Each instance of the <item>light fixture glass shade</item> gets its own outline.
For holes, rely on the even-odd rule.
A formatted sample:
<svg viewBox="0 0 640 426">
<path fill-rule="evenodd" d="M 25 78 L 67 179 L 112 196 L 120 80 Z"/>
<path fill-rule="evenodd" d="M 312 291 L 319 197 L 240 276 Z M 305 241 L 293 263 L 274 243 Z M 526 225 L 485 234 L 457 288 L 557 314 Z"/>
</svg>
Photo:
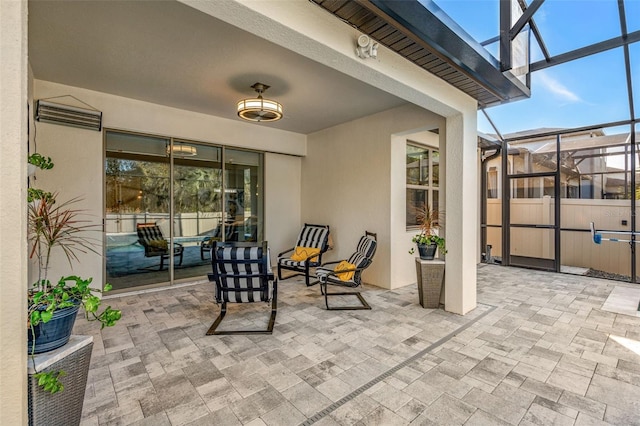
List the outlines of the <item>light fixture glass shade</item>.
<svg viewBox="0 0 640 426">
<path fill-rule="evenodd" d="M 283 109 L 281 104 L 275 101 L 259 97 L 257 98 L 250 98 L 239 101 L 237 105 L 237 110 L 238 116 L 246 120 L 259 122 L 262 121 L 275 121 L 281 119 L 283 116 Z"/>
<path fill-rule="evenodd" d="M 195 146 L 181 144 L 177 144 L 172 147 L 167 145 L 167 154 L 173 153 L 176 156 L 197 156 L 197 150 Z"/>
</svg>

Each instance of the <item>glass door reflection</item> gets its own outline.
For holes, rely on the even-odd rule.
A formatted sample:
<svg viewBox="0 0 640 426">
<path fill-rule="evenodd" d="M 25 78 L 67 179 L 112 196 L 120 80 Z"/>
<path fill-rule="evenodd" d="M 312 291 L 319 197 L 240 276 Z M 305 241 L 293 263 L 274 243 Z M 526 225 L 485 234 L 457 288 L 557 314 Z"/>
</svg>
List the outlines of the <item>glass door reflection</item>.
<svg viewBox="0 0 640 426">
<path fill-rule="evenodd" d="M 182 245 L 184 249 L 184 257 L 182 265 L 174 267 L 174 280 L 204 276 L 211 271 L 210 260 L 210 249 L 213 241 L 222 241 L 222 175 L 221 148 L 179 141 L 174 141 L 173 148 L 173 229 L 174 241 Z"/>
<path fill-rule="evenodd" d="M 105 246 L 106 270 L 106 280 L 117 290 L 170 281 L 169 267 L 171 252 L 169 210 L 170 200 L 169 159 L 166 152 L 167 139 L 111 132 L 107 132 L 106 140 L 105 179 L 106 191 L 105 208 L 106 242 Z"/>
<path fill-rule="evenodd" d="M 262 196 L 262 154 L 258 153 L 231 149 L 225 149 L 224 182 L 224 195 L 225 211 L 223 227 L 226 241 L 261 241 L 263 233 L 262 214 L 263 207 Z"/>
</svg>

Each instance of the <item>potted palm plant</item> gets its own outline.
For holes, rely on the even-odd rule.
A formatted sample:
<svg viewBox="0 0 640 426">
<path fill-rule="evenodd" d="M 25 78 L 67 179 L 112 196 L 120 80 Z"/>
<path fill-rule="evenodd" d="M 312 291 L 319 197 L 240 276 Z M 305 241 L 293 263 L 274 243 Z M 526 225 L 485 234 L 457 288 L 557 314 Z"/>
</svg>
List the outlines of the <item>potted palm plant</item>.
<svg viewBox="0 0 640 426">
<path fill-rule="evenodd" d="M 439 211 L 430 208 L 426 204 L 416 209 L 416 218 L 419 225 L 420 232 L 412 238 L 412 242 L 416 243 L 419 253 L 420 258 L 424 260 L 433 260 L 438 249 L 439 249 L 441 254 L 446 254 L 446 246 L 445 239 L 434 232 L 440 228 L 439 217 Z M 408 253 L 413 254 L 416 252 L 413 247 Z"/>
<path fill-rule="evenodd" d="M 81 218 L 82 211 L 72 207 L 80 200 L 75 198 L 65 202 L 59 202 L 57 193 L 48 192 L 35 188 L 28 188 L 28 238 L 31 258 L 37 258 L 37 280 L 28 291 L 28 351 L 32 358 L 34 354 L 50 351 L 65 345 L 69 340 L 78 310 L 82 307 L 88 320 L 100 322 L 102 327 L 114 325 L 121 317 L 120 311 L 108 307 L 102 309 L 99 294 L 110 289 L 108 283 L 102 290 L 91 287 L 92 278 L 84 279 L 75 275 L 63 276 L 53 284 L 47 276 L 54 251 L 61 251 L 71 267 L 73 261 L 78 261 L 78 253 L 95 252 L 94 242 L 83 234 L 96 226 Z M 60 379 L 64 373 L 58 371 L 36 372 L 39 385 L 48 392 L 55 393 L 65 389 Z M 33 153 L 29 158 L 29 162 L 45 170 L 53 168 L 52 160 Z"/>
</svg>

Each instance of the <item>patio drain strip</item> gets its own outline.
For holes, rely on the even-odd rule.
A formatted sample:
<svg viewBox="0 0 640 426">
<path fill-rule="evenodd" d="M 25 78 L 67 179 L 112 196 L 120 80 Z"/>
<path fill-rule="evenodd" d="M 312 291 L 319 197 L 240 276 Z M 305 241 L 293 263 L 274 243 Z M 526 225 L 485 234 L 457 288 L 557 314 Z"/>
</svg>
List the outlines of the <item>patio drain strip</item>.
<svg viewBox="0 0 640 426">
<path fill-rule="evenodd" d="M 436 348 L 440 346 L 458 334 L 470 327 L 484 317 L 495 310 L 497 306 L 481 304 L 490 308 L 481 314 L 476 318 L 468 323 L 458 328 L 402 362 L 386 371 L 372 380 L 352 392 L 339 400 L 328 406 L 299 425 L 306 426 L 314 424 L 329 414 L 383 380 L 389 377 L 393 374 L 417 360 L 421 358 Z"/>
</svg>

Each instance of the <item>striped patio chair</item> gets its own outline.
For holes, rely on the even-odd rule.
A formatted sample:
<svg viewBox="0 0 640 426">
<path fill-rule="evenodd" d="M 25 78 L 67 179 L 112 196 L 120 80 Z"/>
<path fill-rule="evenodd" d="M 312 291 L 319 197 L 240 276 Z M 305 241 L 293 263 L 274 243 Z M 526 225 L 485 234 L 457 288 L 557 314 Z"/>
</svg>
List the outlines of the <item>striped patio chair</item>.
<svg viewBox="0 0 640 426">
<path fill-rule="evenodd" d="M 216 302 L 221 305 L 220 313 L 207 332 L 208 335 L 249 334 L 272 334 L 277 311 L 277 283 L 271 270 L 267 241 L 261 243 L 251 242 L 214 242 L 211 252 L 213 273 L 208 274 L 209 280 L 215 282 L 215 294 Z M 271 302 L 271 315 L 266 329 L 258 330 L 242 330 L 220 331 L 216 330 L 227 313 L 227 303 L 252 303 L 255 302 Z"/>
<path fill-rule="evenodd" d="M 360 238 L 356 250 L 349 258 L 344 260 L 326 263 L 316 269 L 316 274 L 320 283 L 321 292 L 325 297 L 325 302 L 327 310 L 355 310 L 372 309 L 363 297 L 360 292 L 346 292 L 328 293 L 328 285 L 351 288 L 355 288 L 361 286 L 362 282 L 362 273 L 366 268 L 370 266 L 377 247 L 377 234 L 366 231 L 364 236 Z M 362 306 L 330 307 L 328 301 L 329 296 L 353 296 L 359 299 Z"/>
<path fill-rule="evenodd" d="M 305 224 L 298 237 L 295 247 L 287 250 L 278 255 L 278 278 L 281 280 L 290 278 L 294 276 L 301 275 L 305 275 L 305 284 L 308 286 L 317 284 L 317 281 L 310 283 L 310 268 L 320 266 L 322 262 L 322 254 L 328 250 L 329 232 L 329 225 L 321 225 Z M 289 270 L 297 272 L 285 278 L 282 277 L 282 270 Z"/>
<path fill-rule="evenodd" d="M 165 239 L 159 226 L 155 223 L 138 223 L 137 227 L 138 243 L 144 247 L 145 253 L 145 257 L 150 257 L 159 256 L 160 258 L 159 270 L 163 269 L 165 260 L 168 261 L 171 254 L 169 248 L 169 242 Z M 181 243 L 173 243 L 173 255 L 178 257 L 178 265 L 182 264 L 184 248 Z M 149 268 L 141 268 L 144 269 L 151 269 Z"/>
</svg>

